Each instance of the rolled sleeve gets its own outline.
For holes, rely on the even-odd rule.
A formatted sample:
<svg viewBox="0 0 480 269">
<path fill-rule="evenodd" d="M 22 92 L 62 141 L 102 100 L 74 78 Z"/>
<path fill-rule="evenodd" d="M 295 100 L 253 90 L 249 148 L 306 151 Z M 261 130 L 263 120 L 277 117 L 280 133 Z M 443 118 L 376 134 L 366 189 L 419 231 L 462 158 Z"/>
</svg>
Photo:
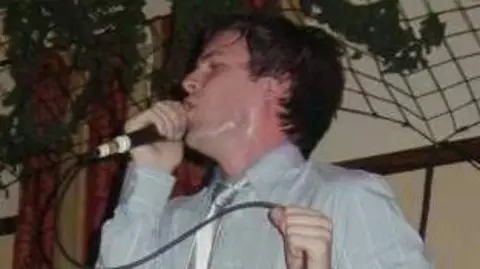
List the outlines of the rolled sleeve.
<svg viewBox="0 0 480 269">
<path fill-rule="evenodd" d="M 155 215 L 161 214 L 168 201 L 171 192 L 175 182 L 174 178 L 171 174 L 161 171 L 137 167 L 134 165 L 130 165 L 127 171 L 127 173 L 120 198 L 120 205 L 123 205 L 134 211 L 147 213 Z"/>
<path fill-rule="evenodd" d="M 159 171 L 136 167 L 130 164 L 127 170 L 118 205 L 112 218 L 106 221 L 102 228 L 102 234 L 99 259 L 97 261 L 97 266 L 118 266 L 127 264 L 137 260 L 149 254 L 157 248 L 161 241 L 160 223 L 162 215 L 167 204 L 175 181 L 172 175 Z M 158 259 L 154 259 L 137 268 L 148 269 L 159 268 Z"/>
</svg>

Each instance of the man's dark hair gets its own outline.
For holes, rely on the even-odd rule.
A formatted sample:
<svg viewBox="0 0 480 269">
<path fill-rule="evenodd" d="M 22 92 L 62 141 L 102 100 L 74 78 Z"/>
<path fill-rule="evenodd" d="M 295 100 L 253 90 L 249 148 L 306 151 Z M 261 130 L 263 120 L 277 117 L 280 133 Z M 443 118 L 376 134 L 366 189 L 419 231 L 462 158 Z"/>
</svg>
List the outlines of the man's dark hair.
<svg viewBox="0 0 480 269">
<path fill-rule="evenodd" d="M 305 157 L 309 157 L 317 143 L 321 140 L 328 129 L 341 103 L 344 86 L 344 76 L 340 58 L 342 51 L 335 39 L 320 29 L 302 26 L 297 26 L 284 17 L 280 16 L 250 14 L 248 15 L 231 15 L 220 17 L 211 21 L 201 35 L 197 48 L 201 48 L 217 34 L 227 31 L 238 31 L 246 41 L 250 55 L 250 71 L 254 77 L 271 76 L 277 78 L 288 77 L 291 81 L 290 95 L 282 102 L 287 111 L 280 116 L 284 125 L 289 127 L 285 130 L 290 140 L 298 146 Z"/>
</svg>

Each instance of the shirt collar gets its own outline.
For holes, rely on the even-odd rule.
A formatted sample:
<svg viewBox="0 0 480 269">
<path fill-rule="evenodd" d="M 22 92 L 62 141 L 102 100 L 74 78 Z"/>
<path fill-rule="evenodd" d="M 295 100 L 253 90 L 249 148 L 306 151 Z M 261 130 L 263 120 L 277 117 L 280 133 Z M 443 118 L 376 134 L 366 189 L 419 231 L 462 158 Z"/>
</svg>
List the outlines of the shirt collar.
<svg viewBox="0 0 480 269">
<path fill-rule="evenodd" d="M 241 174 L 238 178 L 238 180 L 227 181 L 223 179 L 221 170 L 219 167 L 215 168 L 212 184 L 235 184 L 240 180 L 248 180 L 246 186 L 253 188 L 259 199 L 264 199 L 268 198 L 274 185 L 279 183 L 282 175 L 293 170 L 301 168 L 305 164 L 305 160 L 298 148 L 293 143 L 286 141 L 277 147 L 264 154 L 264 156 L 258 160 Z"/>
</svg>

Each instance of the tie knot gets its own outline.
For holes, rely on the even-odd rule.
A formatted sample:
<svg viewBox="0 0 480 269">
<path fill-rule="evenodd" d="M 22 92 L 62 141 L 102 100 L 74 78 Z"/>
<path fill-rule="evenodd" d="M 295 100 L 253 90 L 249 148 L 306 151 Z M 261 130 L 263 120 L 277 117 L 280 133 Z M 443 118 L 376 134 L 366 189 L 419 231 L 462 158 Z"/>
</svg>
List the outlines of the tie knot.
<svg viewBox="0 0 480 269">
<path fill-rule="evenodd" d="M 244 186 L 246 182 L 245 181 L 241 181 L 234 184 L 229 184 L 225 182 L 218 182 L 214 187 L 212 194 L 213 203 L 217 206 L 221 208 L 222 207 L 224 207 L 229 204 L 233 201 L 233 199 L 240 189 Z"/>
<path fill-rule="evenodd" d="M 227 190 L 227 189 L 232 186 L 223 181 L 219 181 L 214 184 L 212 192 L 212 201 L 215 201 L 219 195 Z"/>
</svg>

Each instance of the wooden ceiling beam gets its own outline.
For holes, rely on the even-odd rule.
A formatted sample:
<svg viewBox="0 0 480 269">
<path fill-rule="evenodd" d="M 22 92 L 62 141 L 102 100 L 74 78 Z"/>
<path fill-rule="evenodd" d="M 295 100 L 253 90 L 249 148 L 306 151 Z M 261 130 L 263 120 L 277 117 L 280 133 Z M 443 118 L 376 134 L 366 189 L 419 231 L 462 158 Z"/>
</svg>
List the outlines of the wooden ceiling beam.
<svg viewBox="0 0 480 269">
<path fill-rule="evenodd" d="M 450 142 L 440 143 L 438 145 L 434 145 L 385 154 L 358 159 L 336 162 L 337 165 L 349 168 L 366 170 L 375 173 L 384 175 L 405 172 L 425 168 L 431 165 L 435 166 L 451 164 L 471 160 L 476 161 L 480 161 L 480 137 L 479 137 Z"/>
</svg>

